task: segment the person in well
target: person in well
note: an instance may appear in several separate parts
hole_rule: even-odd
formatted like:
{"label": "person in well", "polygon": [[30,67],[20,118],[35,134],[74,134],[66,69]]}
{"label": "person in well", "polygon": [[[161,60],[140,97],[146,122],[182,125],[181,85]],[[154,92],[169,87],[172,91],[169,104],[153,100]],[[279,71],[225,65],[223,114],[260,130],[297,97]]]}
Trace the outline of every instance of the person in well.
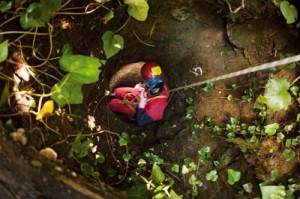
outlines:
{"label": "person in well", "polygon": [[113,96],[109,103],[109,108],[113,111],[124,115],[131,119],[135,120],[139,126],[142,126],[155,121],[161,120],[168,103],[168,98],[170,94],[168,85],[163,81],[162,76],[162,71],[160,66],[155,62],[150,61],[144,64],[141,69],[141,75],[145,82],[136,85],[132,88],[133,87],[121,87],[114,89]]}

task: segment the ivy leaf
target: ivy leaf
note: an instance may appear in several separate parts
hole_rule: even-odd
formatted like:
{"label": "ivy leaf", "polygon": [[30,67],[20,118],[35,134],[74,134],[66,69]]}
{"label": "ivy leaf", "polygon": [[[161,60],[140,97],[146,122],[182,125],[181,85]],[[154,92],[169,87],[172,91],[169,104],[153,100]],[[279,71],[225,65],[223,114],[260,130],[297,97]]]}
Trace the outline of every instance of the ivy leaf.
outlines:
{"label": "ivy leaf", "polygon": [[126,132],[122,132],[121,137],[120,137],[118,142],[119,144],[119,146],[126,146],[128,144],[129,140],[130,139],[128,134]]}
{"label": "ivy leaf", "polygon": [[267,125],[263,128],[265,128],[265,133],[270,136],[275,135],[278,128],[279,128],[279,124],[278,123],[274,123],[272,124]]}
{"label": "ivy leaf", "polygon": [[285,198],[286,193],[285,190],[284,186],[280,185],[281,186],[260,186],[261,192],[262,194],[262,198],[266,199],[281,198]]}
{"label": "ivy leaf", "polygon": [[12,5],[12,1],[7,1],[9,2],[5,1],[0,1],[0,12],[3,13],[11,9]]}
{"label": "ivy leaf", "polygon": [[148,187],[144,185],[146,184],[140,183],[139,182],[137,183],[128,189],[126,191],[126,198],[131,199],[150,198],[151,198],[151,192],[146,188]]}
{"label": "ivy leaf", "polygon": [[213,84],[214,83],[210,82],[209,83],[208,82],[202,90],[206,92],[208,92],[213,88]]}
{"label": "ivy leaf", "polygon": [[282,109],[287,109],[291,101],[291,96],[289,92],[288,91],[290,85],[286,80],[286,79],[280,78],[278,78],[269,80],[266,86],[266,94],[264,95],[266,104],[271,110],[278,111]]}
{"label": "ivy leaf", "polygon": [[62,4],[62,0],[40,0],[40,3],[44,6],[48,8],[46,9],[50,9],[52,11],[58,10],[61,6]]}
{"label": "ivy leaf", "polygon": [[231,185],[235,184],[234,183],[239,181],[241,176],[241,175],[240,171],[236,171],[232,169],[228,169],[227,171],[228,177],[227,182]]}
{"label": "ivy leaf", "polygon": [[103,34],[102,38],[104,51],[107,59],[108,59],[119,52],[121,50],[124,48],[124,40],[122,36],[117,34],[115,34],[111,31],[107,31]]}
{"label": "ivy leaf", "polygon": [[42,120],[44,116],[46,116],[52,114],[54,109],[54,104],[53,100],[50,100],[46,101],[40,111],[36,117],[36,120]]}
{"label": "ivy leaf", "polygon": [[215,182],[218,178],[217,171],[215,170],[214,170],[210,171],[210,172],[206,174],[206,178],[208,181],[212,181]]}
{"label": "ivy leaf", "polygon": [[73,54],[73,50],[69,43],[68,43],[64,44],[64,45],[62,49],[62,58],[64,56],[68,56]]}
{"label": "ivy leaf", "polygon": [[53,11],[57,10],[61,6],[62,2],[62,0],[41,0],[40,4],[36,2],[30,4],[26,10],[27,11],[23,12],[20,18],[20,24],[23,29],[26,29],[34,27],[44,27],[45,23],[49,22],[52,16]]}
{"label": "ivy leaf", "polygon": [[[282,59],[294,56],[296,55],[292,53],[285,53],[287,54],[280,53],[280,59]],[[294,69],[296,66],[296,62],[294,62],[289,64],[283,65],[287,68],[290,69]]]}
{"label": "ivy leaf", "polygon": [[295,156],[295,152],[293,150],[285,149],[283,153],[283,155],[286,161],[288,161],[292,160]]}
{"label": "ivy leaf", "polygon": [[101,164],[105,162],[105,156],[100,152],[98,152],[95,156],[95,161],[96,163],[100,163]]}
{"label": "ivy leaf", "polygon": [[[62,107],[67,104],[81,104],[83,101],[83,94],[81,88],[82,86],[83,85],[75,81],[71,76],[66,75],[63,79],[52,87],[51,92],[53,92],[55,93],[51,95],[51,98],[61,107]],[[68,78],[67,80],[65,79]]]}
{"label": "ivy leaf", "polygon": [[247,184],[243,184],[243,186],[244,190],[248,193],[251,193],[253,189],[253,184],[251,183],[245,183]]}
{"label": "ivy leaf", "polygon": [[171,171],[178,173],[179,171],[179,165],[178,164],[174,164],[171,169]]}
{"label": "ivy leaf", "polygon": [[127,10],[129,15],[133,17],[137,20],[141,21],[145,21],[147,18],[148,14],[149,6],[146,0],[124,0],[124,3],[127,4],[128,4],[128,10]]}
{"label": "ivy leaf", "polygon": [[89,84],[98,81],[100,72],[99,68],[101,65],[101,63],[99,59],[94,57],[91,57],[83,55],[71,55],[67,56],[63,56],[61,59],[60,57],[59,63],[62,69],[70,73],[71,79],[77,81],[78,83],[85,84]]}
{"label": "ivy leaf", "polygon": [[152,168],[151,178],[157,182],[158,183],[162,183],[165,179],[165,175],[162,171],[160,167],[156,164],[154,164]]}
{"label": "ivy leaf", "polygon": [[128,161],[132,158],[131,154],[123,154],[123,156],[122,157],[125,162],[130,162]]}
{"label": "ivy leaf", "polygon": [[280,3],[280,9],[282,13],[286,20],[287,25],[288,24],[291,24],[297,21],[298,17],[298,15],[297,8],[293,5],[292,5],[287,1],[283,1],[281,2]]}
{"label": "ivy leaf", "polygon": [[94,172],[94,168],[90,165],[87,163],[82,163],[80,167],[81,168],[81,172],[86,176],[89,176],[93,174]]}
{"label": "ivy leaf", "polygon": [[188,181],[190,185],[195,186],[196,185],[200,185],[201,183],[201,181],[197,179],[195,175],[193,174],[192,174],[189,179],[189,181]]}
{"label": "ivy leaf", "polygon": [[114,18],[114,12],[110,10],[109,10],[107,14],[102,18],[103,23],[106,24],[112,19]]}
{"label": "ivy leaf", "polygon": [[183,197],[181,194],[180,196],[172,189],[170,192],[170,198],[173,199],[182,199]]}
{"label": "ivy leaf", "polygon": [[90,140],[86,140],[83,142],[81,142],[81,138],[77,136],[77,137],[73,143],[72,144],[71,148],[72,152],[76,154],[78,158],[82,158],[87,156],[89,152],[90,148],[90,144],[93,142]]}
{"label": "ivy leaf", "polygon": [[8,40],[6,40],[1,43],[0,44],[0,63],[6,60],[8,55]]}
{"label": "ivy leaf", "polygon": [[[23,29],[26,29],[34,27],[43,27],[45,26],[45,22],[43,19],[47,18],[46,15],[51,18],[51,13],[49,14],[49,11],[47,11],[43,14],[44,16],[42,17],[42,13],[41,4],[39,3],[34,2],[29,5],[24,13],[23,12],[20,18],[20,24]],[[48,14],[46,14],[47,12]]]}

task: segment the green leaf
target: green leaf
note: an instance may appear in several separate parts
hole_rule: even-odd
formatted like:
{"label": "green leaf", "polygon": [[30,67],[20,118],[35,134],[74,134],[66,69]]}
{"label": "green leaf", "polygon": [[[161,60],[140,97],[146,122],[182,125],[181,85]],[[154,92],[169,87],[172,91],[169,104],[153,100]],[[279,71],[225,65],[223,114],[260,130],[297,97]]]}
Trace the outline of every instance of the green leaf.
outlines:
{"label": "green leaf", "polygon": [[167,195],[163,192],[159,192],[153,196],[152,199],[165,199],[165,195]]}
{"label": "green leaf", "polygon": [[151,164],[163,164],[164,162],[164,160],[157,155],[154,154],[150,152],[148,152],[144,153],[145,156]]}
{"label": "green leaf", "polygon": [[5,1],[0,1],[0,12],[3,13],[11,9],[12,5],[12,1],[7,1],[9,2]]}
{"label": "green leaf", "polygon": [[171,169],[171,171],[178,173],[179,171],[179,165],[178,164],[174,164]]}
{"label": "green leaf", "polygon": [[40,0],[40,3],[44,6],[46,7],[52,11],[58,10],[61,6],[62,4],[62,0]]}
{"label": "green leaf", "polygon": [[162,171],[160,167],[156,164],[154,164],[152,168],[151,178],[157,182],[158,183],[162,183],[165,179],[165,175]]}
{"label": "green leaf", "polygon": [[266,86],[266,94],[264,95],[266,102],[265,101],[266,104],[271,110],[278,111],[282,109],[287,109],[291,101],[291,97],[288,91],[290,85],[286,80],[286,79],[281,78],[278,78],[269,80]]}
{"label": "green leaf", "polygon": [[8,99],[10,95],[9,87],[9,83],[8,81],[5,85],[5,87],[4,87],[1,95],[0,104],[0,108],[5,104]]}
{"label": "green leaf", "polygon": [[110,166],[107,170],[108,176],[111,177],[116,176],[114,175],[118,172],[116,170],[111,167]]}
{"label": "green leaf", "polygon": [[285,190],[284,186],[280,185],[281,186],[260,186],[261,192],[262,194],[262,198],[265,199],[280,199],[285,198],[286,193]]}
{"label": "green leaf", "polygon": [[272,124],[271,124],[264,126],[265,130],[265,133],[270,136],[275,135],[278,128],[279,128],[279,124],[278,123],[274,123]]}
{"label": "green leaf", "polygon": [[275,181],[277,178],[279,174],[279,172],[276,168],[275,170],[272,170],[271,173],[271,181]]}
{"label": "green leaf", "polygon": [[107,31],[103,34],[102,38],[104,51],[107,59],[108,59],[119,52],[121,50],[124,48],[124,40],[122,36],[117,34],[115,34],[111,31]]}
{"label": "green leaf", "polygon": [[[287,54],[280,53],[280,59],[282,59],[294,56],[296,55],[292,53],[285,53]],[[296,67],[296,63],[294,62],[289,64],[283,65],[287,68],[290,69],[294,69]]]}
{"label": "green leaf", "polygon": [[97,154],[95,156],[95,161],[96,163],[100,163],[101,164],[105,162],[105,157],[101,152],[97,152]]}
{"label": "green leaf", "polygon": [[170,192],[170,199],[182,199],[183,197],[181,194],[180,196],[172,189]]}
{"label": "green leaf", "polygon": [[215,170],[214,170],[210,171],[210,172],[206,174],[206,178],[208,181],[212,181],[215,182],[218,178],[217,171]]}
{"label": "green leaf", "polygon": [[124,3],[129,5],[127,10],[129,15],[133,17],[137,20],[141,21],[145,21],[147,18],[148,14],[149,6],[146,0],[124,0]]}
{"label": "green leaf", "polygon": [[8,40],[6,40],[1,43],[0,44],[0,63],[6,60],[8,55]]}
{"label": "green leaf", "polygon": [[82,142],[82,144],[80,140],[75,140],[72,146],[73,151],[75,152],[78,158],[82,158],[87,156],[89,152],[90,148],[90,144],[93,142],[90,140],[84,140],[86,141]]}
{"label": "green leaf", "polygon": [[94,172],[94,168],[87,163],[82,163],[80,167],[81,168],[81,172],[86,176],[89,176],[93,174]]}
{"label": "green leaf", "polygon": [[182,174],[184,175],[190,172],[189,171],[189,170],[187,166],[185,165],[183,165],[181,171]]}
{"label": "green leaf", "polygon": [[89,84],[98,81],[100,72],[99,68],[101,65],[100,61],[98,58],[81,55],[68,55],[70,56],[65,56],[61,58],[60,57],[59,63],[62,69],[70,73],[71,79],[83,84]]}
{"label": "green leaf", "polygon": [[73,48],[71,47],[69,43],[67,43],[63,46],[62,51],[62,58],[64,56],[68,56],[73,54]]}
{"label": "green leaf", "polygon": [[20,24],[23,29],[26,29],[34,27],[45,27],[45,22],[43,19],[49,18],[50,20],[51,16],[51,12],[47,11],[43,14],[42,13],[42,7],[40,3],[33,2],[35,3],[31,3],[27,8],[26,11],[21,14],[20,20]]}
{"label": "green leaf", "polygon": [[194,186],[199,185],[200,185],[203,183],[199,180],[198,180],[194,174],[192,174],[189,179],[189,181],[188,181],[190,185]]}
{"label": "green leaf", "polygon": [[283,155],[286,161],[288,161],[292,160],[295,156],[296,155],[294,151],[289,149],[285,149],[283,153]]}
{"label": "green leaf", "polygon": [[201,148],[197,151],[197,152],[199,156],[199,161],[202,163],[208,158],[210,157],[210,147],[203,147]]}
{"label": "green leaf", "polygon": [[241,175],[240,171],[236,171],[232,169],[227,169],[228,178],[227,181],[230,185],[233,185],[234,183],[239,181],[241,176]]}
{"label": "green leaf", "polygon": [[202,90],[206,92],[208,92],[213,88],[213,84],[214,83],[210,82],[209,83],[208,82]]}
{"label": "green leaf", "polygon": [[20,24],[23,29],[26,29],[34,27],[44,27],[45,23],[49,22],[52,16],[52,13],[60,7],[62,3],[62,0],[41,0],[40,4],[35,2],[29,5],[25,12],[23,12],[20,18]]}
{"label": "green leaf", "polygon": [[290,89],[291,92],[296,96],[297,96],[299,91],[299,87],[297,86],[292,86]]}
{"label": "green leaf", "polygon": [[146,164],[147,163],[144,159],[140,158],[137,164],[140,166],[142,166]]}
{"label": "green leaf", "polygon": [[134,199],[149,198],[151,195],[151,193],[148,189],[147,191],[147,187],[146,184],[139,183],[135,185],[126,190],[126,198],[130,199]]}
{"label": "green leaf", "polygon": [[296,120],[299,124],[300,120],[300,114],[298,112],[296,119]]}
{"label": "green leaf", "polygon": [[132,158],[131,154],[123,154],[123,156],[122,157],[125,162],[130,162],[128,161]]}
{"label": "green leaf", "polygon": [[[51,95],[51,97],[58,105],[62,107],[67,104],[81,104],[83,101],[83,94],[81,89],[82,85],[83,84],[79,83],[72,79],[72,77],[66,75],[63,79],[52,87],[51,92],[51,93],[54,92],[55,93]],[[66,80],[65,82],[65,78],[69,78]]]}
{"label": "green leaf", "polygon": [[9,133],[14,132],[12,131],[16,131],[16,127],[15,129],[12,119],[11,118],[6,121],[4,126],[6,131]]}
{"label": "green leaf", "polygon": [[128,144],[129,140],[129,135],[127,133],[123,132],[122,132],[121,136],[118,142],[119,144],[119,146],[126,146]]}
{"label": "green leaf", "polygon": [[280,3],[280,9],[282,13],[286,20],[287,25],[288,24],[291,24],[297,21],[298,17],[298,15],[297,8],[293,5],[292,5],[287,1],[283,1],[281,2]]}
{"label": "green leaf", "polygon": [[109,11],[102,19],[103,23],[106,24],[112,19],[114,18],[114,12],[110,10]]}
{"label": "green leaf", "polygon": [[127,140],[121,137],[118,142],[119,144],[119,146],[126,146],[127,144]]}
{"label": "green leaf", "polygon": [[277,135],[277,139],[284,139],[285,137],[286,136],[282,133],[280,131]]}
{"label": "green leaf", "polygon": [[253,189],[253,184],[251,183],[245,183],[247,184],[243,184],[243,186],[244,190],[248,193],[251,193]]}

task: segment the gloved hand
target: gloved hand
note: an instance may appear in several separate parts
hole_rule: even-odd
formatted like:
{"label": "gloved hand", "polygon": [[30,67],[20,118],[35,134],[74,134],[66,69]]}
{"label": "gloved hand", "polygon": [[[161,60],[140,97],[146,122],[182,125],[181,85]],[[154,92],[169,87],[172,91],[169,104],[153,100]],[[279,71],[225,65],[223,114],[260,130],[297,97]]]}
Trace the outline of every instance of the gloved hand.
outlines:
{"label": "gloved hand", "polygon": [[138,83],[140,84],[136,84],[134,88],[140,90],[141,91],[145,89],[145,85],[142,83]]}
{"label": "gloved hand", "polygon": [[147,92],[146,94],[144,87],[141,91],[140,96],[140,100],[138,106],[138,108],[144,109],[146,104],[147,96]]}

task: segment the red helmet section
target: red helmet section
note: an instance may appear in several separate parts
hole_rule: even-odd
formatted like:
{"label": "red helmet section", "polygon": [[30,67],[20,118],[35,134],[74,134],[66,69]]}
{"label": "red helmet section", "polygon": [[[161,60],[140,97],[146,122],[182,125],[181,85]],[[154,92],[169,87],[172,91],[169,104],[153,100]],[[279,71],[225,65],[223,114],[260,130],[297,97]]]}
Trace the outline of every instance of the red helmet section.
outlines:
{"label": "red helmet section", "polygon": [[148,62],[144,64],[141,70],[141,76],[145,79],[153,78],[158,77],[160,77],[162,74],[161,68],[160,68],[159,64],[158,64],[155,62]]}

